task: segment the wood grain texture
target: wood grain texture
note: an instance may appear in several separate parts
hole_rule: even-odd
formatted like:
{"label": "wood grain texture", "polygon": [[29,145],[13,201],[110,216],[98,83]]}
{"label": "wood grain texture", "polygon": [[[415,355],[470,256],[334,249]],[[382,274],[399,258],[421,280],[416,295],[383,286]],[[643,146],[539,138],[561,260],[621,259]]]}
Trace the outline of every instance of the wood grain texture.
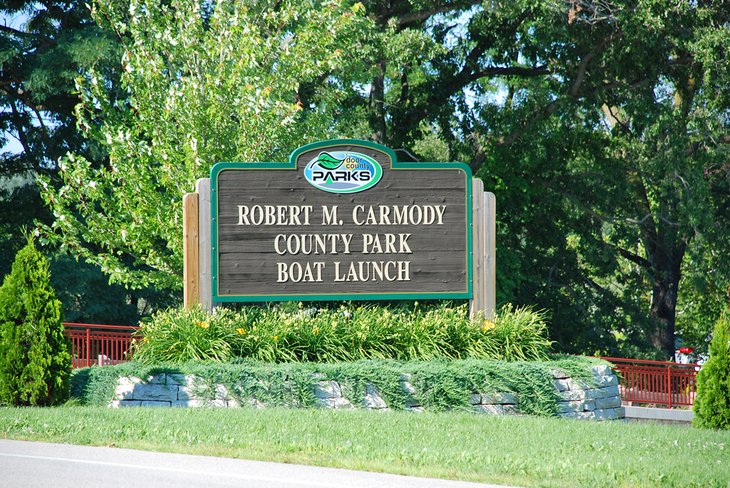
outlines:
{"label": "wood grain texture", "polygon": [[198,240],[199,236],[198,193],[189,193],[184,195],[183,200],[183,245],[184,265],[183,269],[184,289],[184,308],[190,308],[199,302],[200,291],[199,290],[199,257]]}
{"label": "wood grain texture", "polygon": [[[223,169],[217,176],[217,217],[218,296],[350,294],[449,293],[467,293],[469,279],[468,232],[467,175],[460,167],[441,169],[392,169],[389,154],[370,148],[357,148],[382,164],[383,176],[376,186],[359,193],[337,194],[316,189],[303,177],[302,168],[324,148],[299,154],[296,170],[244,169]],[[299,215],[300,225],[241,225],[239,205],[252,212],[257,205],[310,207],[308,225],[304,225],[303,209]],[[377,280],[337,281],[351,265],[371,267],[383,263],[408,261],[408,280]],[[413,225],[407,223],[380,225],[380,206],[398,210],[420,208],[445,206],[440,223]],[[275,246],[282,236],[296,235],[305,240],[315,239],[315,235],[335,243],[324,253],[321,247],[310,254],[277,253]],[[307,267],[321,266],[321,280],[281,281],[280,267]],[[364,219],[370,206],[375,209],[378,225],[357,225],[355,221]],[[337,205],[337,225],[325,225],[323,207],[330,210]],[[347,146],[334,146],[327,151],[349,150]],[[343,243],[347,238],[349,249]]]}
{"label": "wood grain texture", "polygon": [[199,280],[199,300],[203,308],[209,312],[213,310],[212,291],[212,279],[211,232],[210,185],[210,178],[202,178],[197,180],[196,185],[196,190],[198,194],[198,204],[199,226],[198,233],[199,237],[198,242],[199,268],[198,272]]}
{"label": "wood grain texture", "polygon": [[485,280],[486,265],[484,257],[485,228],[484,187],[483,182],[478,179],[473,179],[472,184],[472,232],[473,274],[473,295],[470,301],[470,312],[472,316],[478,313],[484,313],[485,309]]}
{"label": "wood grain texture", "polygon": [[485,257],[486,261],[485,284],[485,295],[486,301],[484,310],[487,318],[493,318],[496,313],[496,198],[494,194],[490,192],[484,192],[485,206],[486,227],[485,238]]}

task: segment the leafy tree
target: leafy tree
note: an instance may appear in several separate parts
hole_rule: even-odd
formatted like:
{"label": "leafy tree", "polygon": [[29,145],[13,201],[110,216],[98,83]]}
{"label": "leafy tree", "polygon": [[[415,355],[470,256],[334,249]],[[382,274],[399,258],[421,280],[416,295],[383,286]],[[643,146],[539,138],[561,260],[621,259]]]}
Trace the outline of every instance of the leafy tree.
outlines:
{"label": "leafy tree", "polygon": [[[604,350],[627,343],[673,356],[681,275],[728,277],[728,264],[712,257],[727,254],[727,238],[721,235],[728,224],[728,68],[728,11],[724,2],[680,3],[667,8],[666,2],[517,1],[506,4],[487,2],[456,2],[448,4],[374,1],[365,3],[375,20],[372,47],[364,53],[372,67],[367,99],[353,86],[348,101],[367,114],[372,137],[394,147],[413,147],[419,160],[422,140],[441,140],[441,153],[468,162],[497,194],[500,205],[500,258],[498,262],[502,298],[522,303],[534,301],[553,310],[555,338],[568,350]],[[711,309],[686,306],[685,324],[698,319],[707,323],[719,300],[713,299]],[[720,296],[717,286],[697,279],[684,283],[688,299],[702,290]]]}
{"label": "leafy tree", "polygon": [[42,203],[36,181],[39,174],[53,179],[57,170],[56,161],[70,150],[83,154],[95,161],[104,156],[97,144],[84,138],[76,129],[74,109],[79,100],[73,81],[80,71],[94,65],[107,74],[111,69],[108,62],[117,49],[116,41],[99,28],[91,18],[88,10],[77,0],[15,0],[1,5],[0,46],[0,276],[9,272],[13,256],[25,244],[21,227],[31,225],[36,218],[49,223],[53,218]]}
{"label": "leafy tree", "polygon": [[28,239],[27,245],[17,254],[10,274],[6,277],[0,290],[0,402],[13,405],[47,405],[56,404],[66,399],[69,393],[69,379],[71,367],[71,358],[62,323],[62,304],[56,297],[50,282],[50,271],[48,261],[36,248],[32,239]]}
{"label": "leafy tree", "polygon": [[[91,69],[80,83],[83,103],[78,107],[80,124],[87,136],[105,146],[109,153],[109,164],[96,169],[84,155],[72,154],[61,164],[62,188],[45,185],[44,196],[57,218],[47,230],[47,236],[99,267],[115,281],[131,287],[155,286],[160,289],[180,290],[182,269],[181,195],[194,189],[195,179],[206,176],[216,161],[279,160],[286,157],[293,146],[329,134],[331,123],[322,111],[303,115],[299,87],[322,77],[346,58],[346,52],[340,48],[361,22],[360,7],[347,8],[339,2],[278,2],[275,9],[267,2],[236,1],[211,4],[191,0],[133,1],[127,6],[94,2],[94,16],[117,33],[124,47],[122,84],[128,95],[122,103],[109,98],[102,75]],[[103,116],[100,126],[95,123],[99,107]]]}
{"label": "leafy tree", "polygon": [[175,298],[166,293],[148,289],[137,291],[130,290],[118,284],[110,285],[107,277],[95,266],[61,252],[51,255],[50,262],[52,285],[63,305],[65,322],[130,325],[138,323],[142,317],[150,314],[155,310],[165,308],[171,303],[175,303]]}
{"label": "leafy tree", "polygon": [[703,366],[697,377],[697,396],[693,408],[695,415],[694,422],[696,426],[718,429],[730,429],[730,315],[726,310],[716,323],[710,348],[710,355],[708,360]]}
{"label": "leafy tree", "polygon": [[[408,0],[292,3],[243,2],[134,1],[129,4],[94,4],[96,18],[116,31],[125,44],[123,85],[129,95],[122,104],[108,99],[102,79],[92,70],[82,84],[81,121],[90,137],[110,150],[110,165],[98,170],[77,154],[65,161],[62,190],[44,192],[58,217],[47,233],[99,266],[116,280],[133,286],[152,284],[171,289],[180,288],[180,196],[218,160],[282,160],[293,147],[313,139],[341,135],[375,140],[394,148],[404,160],[465,160],[498,197],[498,299],[551,309],[553,338],[569,351],[673,354],[678,309],[683,312],[679,325],[704,322],[718,309],[718,283],[729,277],[727,225],[730,214],[727,113],[730,87],[728,13],[722,1],[684,2],[669,6],[659,0],[615,2],[518,0],[512,2]],[[691,331],[695,338],[707,333],[705,328]]]}
{"label": "leafy tree", "polygon": [[[105,148],[78,130],[75,109],[80,99],[75,83],[79,73],[94,68],[105,85],[109,100],[118,100],[118,76],[121,43],[108,31],[96,24],[88,7],[77,0],[60,0],[29,1],[21,0],[3,4],[0,11],[5,20],[0,27],[0,120],[0,146],[15,139],[19,144],[5,146],[0,156],[0,275],[8,274],[14,254],[24,245],[22,228],[34,225],[35,220],[49,225],[55,217],[48,207],[44,206],[39,191],[38,178],[44,178],[53,188],[59,185],[57,161],[70,151],[82,155],[96,168],[108,158]],[[132,293],[120,287],[109,286],[98,270],[81,260],[72,265],[67,251],[56,249],[51,264],[54,280],[69,319],[105,323],[135,323],[141,313],[149,313],[148,307],[175,303],[170,298],[149,289]],[[42,236],[38,242],[47,244]]]}

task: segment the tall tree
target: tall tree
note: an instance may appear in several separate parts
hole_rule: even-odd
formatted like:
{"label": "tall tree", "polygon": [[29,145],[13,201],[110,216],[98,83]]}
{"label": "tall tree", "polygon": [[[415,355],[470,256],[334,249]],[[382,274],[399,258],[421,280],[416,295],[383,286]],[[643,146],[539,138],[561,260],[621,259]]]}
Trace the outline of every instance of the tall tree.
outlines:
{"label": "tall tree", "polygon": [[[127,95],[122,102],[110,98],[101,74],[89,69],[81,86],[80,124],[92,140],[102,143],[109,153],[109,163],[96,169],[84,155],[72,154],[61,164],[62,187],[46,186],[44,196],[57,217],[45,235],[97,265],[115,281],[133,287],[154,286],[162,290],[180,290],[182,270],[181,195],[194,190],[196,178],[206,177],[215,161],[283,160],[294,146],[331,133],[331,122],[324,109],[302,116],[303,100],[297,95],[301,86],[314,83],[341,63],[348,54],[340,47],[353,37],[362,21],[362,5],[346,6],[337,1],[277,2],[273,7],[269,1],[201,2],[194,0],[134,0],[127,5],[94,2],[94,17],[116,33],[124,46],[122,83]],[[104,118],[96,123],[99,108]]]}
{"label": "tall tree", "polygon": [[57,169],[56,162],[70,150],[84,154],[93,159],[98,159],[100,152],[93,142],[85,139],[76,129],[74,109],[79,100],[75,90],[75,80],[81,70],[94,66],[106,65],[117,48],[117,43],[100,29],[91,18],[88,10],[77,0],[14,0],[3,4],[0,11],[3,21],[0,29],[0,145],[3,149],[0,155],[0,230],[2,251],[0,255],[0,275],[9,271],[11,258],[24,242],[20,226],[31,226],[35,218],[49,222],[52,217],[42,204],[36,183],[36,175],[54,176]]}
{"label": "tall tree", "polygon": [[[564,2],[366,2],[374,24],[371,35],[376,40],[365,53],[371,71],[364,97],[356,84],[348,99],[368,113],[370,137],[393,146],[414,148],[418,159],[429,154],[418,153],[431,132],[446,145],[448,156],[467,160],[498,194],[499,201],[505,203],[500,243],[508,244],[499,259],[504,299],[534,300],[554,310],[556,337],[568,348],[601,348],[624,339],[635,344],[643,342],[671,358],[675,347],[675,326],[682,270],[692,274],[728,276],[728,266],[711,257],[727,250],[727,240],[717,229],[727,228],[727,141],[729,14],[724,1],[667,4],[659,1],[596,2],[571,0]],[[702,314],[708,326],[715,310]],[[719,287],[704,289],[720,297]],[[564,326],[577,321],[582,327]]]}
{"label": "tall tree", "polygon": [[[553,335],[567,351],[607,352],[623,345],[672,353],[680,289],[690,298],[703,286],[711,292],[730,274],[726,261],[728,210],[727,118],[728,100],[728,12],[721,1],[676,3],[668,7],[658,0],[612,2],[580,0],[496,1],[371,0],[360,2],[250,2],[134,1],[129,6],[96,4],[96,15],[126,40],[124,84],[129,96],[124,104],[110,102],[97,75],[91,71],[84,85],[84,120],[96,120],[97,107],[104,114],[98,130],[89,122],[88,135],[110,149],[110,167],[98,171],[76,155],[65,163],[63,191],[45,193],[59,217],[48,231],[122,282],[178,287],[181,265],[179,235],[173,224],[179,217],[179,198],[216,161],[283,159],[289,149],[316,138],[341,135],[371,139],[393,147],[402,159],[465,160],[498,196],[499,206],[499,298],[552,309]],[[682,274],[713,279],[682,281]],[[682,308],[696,314],[698,306]]]}
{"label": "tall tree", "polygon": [[0,402],[11,405],[46,405],[57,404],[67,399],[69,392],[69,380],[72,363],[69,340],[64,336],[62,321],[62,304],[56,297],[50,281],[50,270],[48,261],[36,248],[32,239],[28,239],[26,246],[16,255],[10,274],[6,276],[0,289]]}
{"label": "tall tree", "polygon": [[[0,226],[0,277],[9,272],[12,256],[25,243],[23,228],[32,229],[36,220],[50,225],[55,217],[43,203],[39,191],[38,178],[46,178],[51,187],[59,185],[58,162],[69,151],[82,155],[98,167],[107,157],[104,147],[83,135],[77,127],[76,106],[81,100],[76,87],[77,78],[85,71],[94,68],[99,74],[112,100],[118,99],[118,73],[120,65],[121,45],[112,33],[97,25],[85,3],[77,0],[41,1],[13,0],[0,6],[0,107]],[[166,302],[166,297],[157,296],[150,290],[134,294],[119,286],[109,286],[99,272],[84,262],[69,263],[79,256],[68,257],[64,248],[51,253],[50,265],[68,320],[107,323],[133,323],[148,306]]]}

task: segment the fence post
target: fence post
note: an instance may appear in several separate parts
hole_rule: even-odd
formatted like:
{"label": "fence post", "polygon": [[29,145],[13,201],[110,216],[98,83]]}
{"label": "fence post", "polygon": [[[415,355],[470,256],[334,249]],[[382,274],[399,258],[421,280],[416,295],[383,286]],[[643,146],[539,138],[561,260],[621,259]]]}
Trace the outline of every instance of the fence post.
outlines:
{"label": "fence post", "polygon": [[87,367],[91,366],[91,362],[90,364],[91,359],[90,338],[90,328],[86,327],[86,365]]}
{"label": "fence post", "polygon": [[667,381],[668,403],[668,408],[671,409],[672,407],[672,400],[671,379],[671,366],[667,366]]}

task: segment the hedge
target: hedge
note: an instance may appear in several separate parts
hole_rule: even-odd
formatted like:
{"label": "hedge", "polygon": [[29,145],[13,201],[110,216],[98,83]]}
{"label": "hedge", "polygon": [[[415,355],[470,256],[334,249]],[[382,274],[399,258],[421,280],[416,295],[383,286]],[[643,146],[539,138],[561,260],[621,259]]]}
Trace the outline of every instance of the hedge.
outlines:
{"label": "hedge", "polygon": [[74,371],[72,377],[72,402],[88,405],[107,405],[112,399],[119,378],[130,376],[144,378],[163,373],[195,375],[211,392],[216,384],[223,384],[228,391],[242,398],[254,397],[267,407],[315,407],[317,403],[313,387],[315,373],[318,381],[336,381],[341,385],[343,396],[354,404],[362,403],[367,382],[374,384],[389,407],[397,410],[406,408],[408,397],[402,387],[403,375],[409,375],[409,380],[417,392],[415,400],[427,410],[438,411],[470,408],[468,401],[472,393],[513,392],[520,398],[519,413],[552,416],[557,412],[557,403],[560,399],[553,385],[552,370],[562,369],[572,376],[590,382],[592,377],[591,367],[604,362],[594,358],[565,356],[554,356],[548,361],[494,361],[477,359],[422,361],[366,360],[336,363],[266,363],[247,361],[236,363],[187,363],[179,365],[145,365],[138,363],[125,363],[114,366],[83,368]]}

